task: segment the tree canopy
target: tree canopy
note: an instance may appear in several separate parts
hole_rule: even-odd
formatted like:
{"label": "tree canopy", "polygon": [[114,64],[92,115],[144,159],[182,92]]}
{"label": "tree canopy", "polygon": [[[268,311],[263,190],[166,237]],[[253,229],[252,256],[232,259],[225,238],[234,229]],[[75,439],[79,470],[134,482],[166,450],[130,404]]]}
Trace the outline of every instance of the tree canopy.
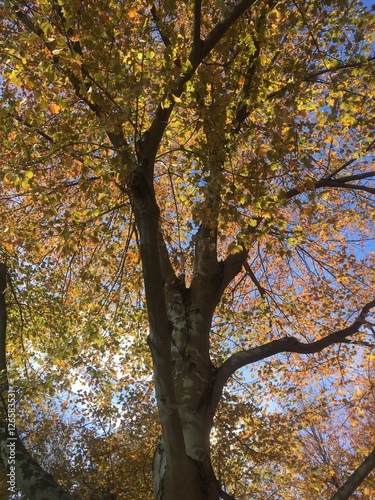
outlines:
{"label": "tree canopy", "polygon": [[[16,392],[16,486],[27,498],[105,498],[210,499],[330,499],[374,449],[375,173],[374,165],[375,131],[375,13],[357,0],[300,0],[280,2],[273,0],[118,1],[114,0],[1,0],[0,78],[0,258],[0,368],[2,375],[1,456],[5,471],[9,471],[7,403],[10,389]],[[370,475],[353,496],[367,500],[375,484]],[[4,471],[4,488],[10,488]]]}

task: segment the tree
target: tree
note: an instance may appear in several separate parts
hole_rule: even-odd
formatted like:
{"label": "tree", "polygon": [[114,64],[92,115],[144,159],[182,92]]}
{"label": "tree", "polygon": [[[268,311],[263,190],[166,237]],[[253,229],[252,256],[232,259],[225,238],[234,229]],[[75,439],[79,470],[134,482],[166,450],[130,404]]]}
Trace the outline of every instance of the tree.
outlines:
{"label": "tree", "polygon": [[[246,366],[258,378],[250,398],[272,392],[274,400],[283,399],[290,417],[295,411],[287,402],[305,381],[318,377],[336,382],[339,367],[342,383],[347,375],[342,367],[362,364],[373,348],[374,274],[374,59],[374,15],[356,1],[310,2],[241,1],[145,2],[41,0],[2,2],[1,96],[2,186],[0,222],[3,263],[1,270],[1,367],[3,375],[2,460],[8,466],[6,409],[8,379],[17,386],[20,414],[38,401],[40,388],[63,397],[71,386],[70,376],[78,376],[96,390],[97,418],[109,414],[116,390],[137,393],[136,383],[145,384],[151,364],[161,435],[153,461],[155,499],[228,499],[237,488],[222,470],[223,453],[209,440],[216,416],[225,424],[235,417],[244,430],[240,439],[249,439],[249,426],[267,429],[263,398],[253,411],[247,400],[235,388],[231,380]],[[21,422],[16,441],[16,485],[29,498],[71,498],[77,484],[66,485],[65,492],[23,446]],[[257,489],[272,496],[274,483],[259,472]],[[116,381],[118,366],[127,373],[128,381]],[[273,463],[283,456],[283,445],[278,456],[259,452]],[[266,432],[259,431],[256,448],[266,443]],[[270,418],[269,428],[284,421],[282,415]],[[95,450],[93,432],[86,445]],[[5,357],[5,329],[7,336],[8,366]],[[67,470],[61,462],[54,470]],[[215,424],[218,436],[226,434]],[[316,400],[323,401],[316,387]],[[147,336],[148,353],[142,341]]]}

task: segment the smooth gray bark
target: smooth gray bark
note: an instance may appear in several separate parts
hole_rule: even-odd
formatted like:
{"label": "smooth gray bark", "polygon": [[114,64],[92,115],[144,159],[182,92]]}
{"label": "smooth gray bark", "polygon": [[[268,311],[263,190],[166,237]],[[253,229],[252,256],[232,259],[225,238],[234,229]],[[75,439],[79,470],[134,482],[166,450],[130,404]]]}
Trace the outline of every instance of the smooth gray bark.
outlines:
{"label": "smooth gray bark", "polygon": [[7,472],[7,487],[9,494],[15,493],[18,488],[30,500],[72,500],[72,496],[65,491],[53,478],[50,474],[43,469],[30,454],[26,449],[17,433],[13,416],[14,411],[10,420],[8,404],[8,385],[6,358],[6,337],[7,315],[5,295],[7,283],[7,269],[5,263],[0,263],[0,363],[1,375],[0,426],[0,458],[3,465]]}

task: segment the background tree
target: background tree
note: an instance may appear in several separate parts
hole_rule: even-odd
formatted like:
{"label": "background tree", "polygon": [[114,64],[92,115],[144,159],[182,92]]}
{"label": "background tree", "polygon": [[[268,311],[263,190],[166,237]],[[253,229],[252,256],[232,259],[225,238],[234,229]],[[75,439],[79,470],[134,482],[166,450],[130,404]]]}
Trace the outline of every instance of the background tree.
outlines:
{"label": "background tree", "polygon": [[[262,497],[288,498],[300,479],[287,454],[298,444],[299,458],[308,453],[311,435],[317,445],[329,435],[316,427],[341,390],[348,401],[358,401],[347,382],[354,369],[364,367],[373,354],[374,240],[374,15],[355,1],[307,1],[278,3],[274,1],[140,2],[43,0],[31,2],[11,0],[1,3],[2,23],[1,138],[2,186],[0,224],[3,261],[8,270],[8,378],[17,390],[19,415],[29,415],[32,425],[20,422],[17,455],[17,485],[29,498],[66,498],[116,494],[120,499],[133,495],[128,472],[150,460],[140,454],[134,432],[159,441],[153,461],[155,499]],[[84,442],[82,450],[69,449],[76,472],[72,482],[67,460],[52,452],[67,443],[66,424],[72,431],[71,442]],[[5,303],[2,299],[2,348],[0,361],[6,390]],[[7,466],[5,411],[3,407],[1,457]],[[43,444],[50,424],[61,427],[55,441]],[[115,447],[123,438],[135,460],[129,460]],[[314,418],[296,399],[315,400]],[[145,407],[155,399],[158,410],[161,439],[153,411]],[[22,444],[21,436],[45,468],[41,469]],[[147,495],[147,476],[134,482]],[[359,403],[371,407],[370,389]],[[234,440],[248,451],[237,457]],[[44,469],[65,485],[65,494]],[[373,370],[366,374],[372,389]],[[373,444],[360,450],[366,456]],[[83,417],[91,429],[83,431]]]}

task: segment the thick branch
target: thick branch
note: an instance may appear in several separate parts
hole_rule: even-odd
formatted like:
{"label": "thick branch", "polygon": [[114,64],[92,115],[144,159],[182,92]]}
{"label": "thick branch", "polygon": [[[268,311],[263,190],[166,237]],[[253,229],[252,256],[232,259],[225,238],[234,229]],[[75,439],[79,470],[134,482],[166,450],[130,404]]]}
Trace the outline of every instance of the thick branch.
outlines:
{"label": "thick branch", "polygon": [[[166,96],[169,100],[169,104],[160,104],[157,110],[152,124],[148,131],[144,137],[144,145],[147,150],[149,155],[148,160],[149,165],[153,165],[161,139],[163,135],[175,105],[174,96],[180,97],[184,90],[186,83],[191,80],[196,70],[227,32],[245,11],[251,8],[258,0],[240,0],[218,24],[213,28],[204,41],[200,41],[199,46],[193,45],[189,58],[190,65],[181,76],[172,82]],[[147,175],[152,177],[153,172],[149,171]]]}
{"label": "thick branch", "polygon": [[154,21],[158,29],[158,31],[165,46],[165,47],[169,47],[171,44],[171,42],[164,28],[161,24],[161,22],[157,13],[157,10],[155,4],[152,4],[150,11],[152,15]]}
{"label": "thick branch", "polygon": [[350,326],[332,333],[314,342],[308,343],[301,342],[294,337],[285,337],[251,349],[237,352],[228,358],[218,369],[213,392],[213,401],[215,408],[220,399],[222,390],[228,379],[231,376],[239,369],[249,364],[262,360],[280,353],[285,352],[304,354],[310,354],[319,352],[328,347],[334,344],[348,342],[348,337],[358,332],[361,327],[366,323],[366,317],[375,306],[375,299],[366,304],[357,318]]}
{"label": "thick branch", "polygon": [[201,0],[195,0],[194,5],[194,17],[193,38],[193,47],[197,50],[199,50],[199,47],[201,43],[200,31],[201,29]]}
{"label": "thick branch", "polygon": [[160,228],[159,227],[158,238],[158,244],[160,260],[161,269],[164,281],[168,284],[176,283],[178,280],[174,269],[171,262],[166,244]]}
{"label": "thick branch", "polygon": [[199,352],[202,357],[209,358],[209,334],[213,311],[216,305],[215,296],[222,279],[222,271],[221,266],[217,259],[217,230],[215,226],[216,222],[215,220],[213,229],[204,224],[201,225],[195,238],[195,252],[193,276],[190,288],[191,311],[196,311],[195,326],[195,331],[201,333],[194,337]]}
{"label": "thick branch", "polygon": [[213,28],[204,41],[198,53],[194,52],[191,53],[190,60],[194,68],[195,69],[207,56],[223,37],[226,33],[241,16],[255,4],[258,0],[241,0],[236,4],[235,4],[225,17]]}
{"label": "thick branch", "polygon": [[351,475],[343,485],[333,496],[330,500],[345,500],[349,498],[352,494],[364,480],[372,471],[375,467],[375,448],[367,457],[362,463]]}
{"label": "thick branch", "polygon": [[221,281],[219,286],[216,292],[215,303],[218,304],[224,292],[227,287],[236,276],[241,272],[242,268],[245,264],[248,256],[248,252],[245,248],[236,253],[232,253],[227,256],[224,261],[220,263],[222,268],[221,273]]}
{"label": "thick branch", "polygon": [[167,251],[160,239],[159,218],[159,209],[156,202],[153,186],[148,183],[141,171],[137,170],[129,180],[129,187],[133,196],[133,203],[136,222],[140,237],[140,248],[150,331],[148,341],[153,360],[155,387],[157,401],[163,433],[167,461],[181,463],[188,467],[193,467],[187,461],[185,445],[175,392],[172,370],[171,351],[171,340],[172,328],[168,319],[165,291],[165,273],[169,274],[172,270],[164,252]]}
{"label": "thick branch", "polygon": [[[195,237],[195,252],[192,287],[194,287],[195,281],[199,276],[207,277],[210,280],[217,271],[218,267],[217,252],[217,232],[216,227],[210,227],[202,223]],[[215,225],[216,221],[214,221]]]}

